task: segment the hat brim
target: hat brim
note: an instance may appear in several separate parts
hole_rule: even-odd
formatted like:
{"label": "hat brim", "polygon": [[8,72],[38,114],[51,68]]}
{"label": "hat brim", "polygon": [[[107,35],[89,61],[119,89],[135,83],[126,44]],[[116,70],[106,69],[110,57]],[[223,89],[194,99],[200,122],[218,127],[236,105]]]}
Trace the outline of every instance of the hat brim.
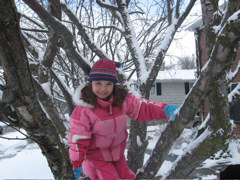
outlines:
{"label": "hat brim", "polygon": [[110,81],[116,83],[118,83],[118,80],[116,78],[112,77],[100,76],[102,77],[93,77],[89,76],[88,80],[89,82],[102,80],[106,81]]}

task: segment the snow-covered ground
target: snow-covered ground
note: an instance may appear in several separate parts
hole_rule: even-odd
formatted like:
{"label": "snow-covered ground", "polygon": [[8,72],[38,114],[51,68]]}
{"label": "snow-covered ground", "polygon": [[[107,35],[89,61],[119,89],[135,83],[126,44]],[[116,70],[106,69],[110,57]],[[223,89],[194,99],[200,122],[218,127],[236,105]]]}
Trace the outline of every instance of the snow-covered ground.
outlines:
{"label": "snow-covered ground", "polygon": [[[47,163],[46,158],[42,154],[37,144],[33,143],[30,143],[26,140],[11,140],[0,138],[0,180],[7,179],[53,179],[53,176]],[[8,138],[26,138],[21,133],[17,132],[10,132],[0,136]]]}
{"label": "snow-covered ground", "polygon": [[[0,138],[0,180],[7,179],[54,179],[52,174],[45,158],[42,154],[38,146],[34,143],[30,143],[26,140],[11,140]],[[240,142],[236,140],[229,145],[232,157],[227,156],[223,159],[219,158],[211,159],[206,160],[203,167],[212,167],[218,163],[223,162],[229,164],[240,164]],[[159,136],[159,133],[164,126],[151,126],[148,128],[149,134],[148,132],[149,142],[150,142],[148,147],[151,151]],[[14,138],[24,138],[24,136],[18,132],[9,132],[2,135],[3,137]],[[181,153],[186,146],[185,142],[175,145],[179,149],[175,149],[171,152],[177,155]],[[163,167],[159,171],[158,175],[162,175],[165,170],[171,167],[171,162],[167,160]],[[215,179],[217,175],[209,174],[201,178],[203,179]],[[187,130],[185,133],[186,137],[189,136],[189,132]],[[146,155],[146,161],[149,156],[150,155]]]}

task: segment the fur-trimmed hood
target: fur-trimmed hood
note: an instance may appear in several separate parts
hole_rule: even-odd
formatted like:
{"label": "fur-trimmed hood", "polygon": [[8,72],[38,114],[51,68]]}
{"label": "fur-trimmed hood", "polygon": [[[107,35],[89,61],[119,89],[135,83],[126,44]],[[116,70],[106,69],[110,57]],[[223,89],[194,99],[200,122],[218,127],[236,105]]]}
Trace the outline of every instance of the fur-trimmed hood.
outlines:
{"label": "fur-trimmed hood", "polygon": [[75,105],[81,106],[83,107],[94,108],[94,106],[86,102],[81,99],[81,90],[85,87],[86,83],[84,83],[76,89],[72,97]]}

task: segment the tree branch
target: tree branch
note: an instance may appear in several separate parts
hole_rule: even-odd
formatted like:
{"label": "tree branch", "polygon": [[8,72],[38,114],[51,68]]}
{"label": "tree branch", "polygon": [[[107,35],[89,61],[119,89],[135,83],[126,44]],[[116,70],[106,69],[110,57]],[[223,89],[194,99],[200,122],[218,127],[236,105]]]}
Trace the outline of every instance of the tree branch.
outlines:
{"label": "tree branch", "polygon": [[26,140],[30,138],[25,137],[27,138],[16,138],[18,137],[14,138],[10,138],[2,136],[0,136],[0,138],[10,140]]}
{"label": "tree branch", "polygon": [[61,3],[62,10],[64,11],[69,18],[77,27],[79,32],[78,33],[85,41],[88,45],[91,50],[98,56],[101,58],[107,58],[107,56],[102,49],[100,49],[96,44],[95,46],[95,42],[93,42],[87,33],[84,27],[83,26],[72,12],[73,11],[69,10],[67,6],[66,5],[66,4]]}
{"label": "tree branch", "polygon": [[48,33],[49,31],[46,29],[34,29],[30,28],[32,29],[25,28],[21,28],[21,30],[25,31],[38,32]]}
{"label": "tree branch", "polygon": [[63,141],[63,138],[60,137],[58,131],[42,105],[36,94],[31,73],[29,69],[28,61],[24,46],[20,35],[19,20],[14,2],[14,0],[0,0],[0,22],[1,26],[0,35],[0,58],[4,71],[8,77],[7,85],[10,89],[11,93],[15,96],[11,104],[16,111],[21,120],[21,127],[32,137],[37,141],[43,153],[47,159],[55,179],[74,179],[67,150]]}
{"label": "tree branch", "polygon": [[164,157],[166,156],[170,149],[174,141],[181,133],[186,125],[193,119],[196,111],[199,105],[212,89],[212,88],[219,76],[221,76],[227,68],[229,68],[232,62],[228,60],[233,56],[234,44],[240,36],[239,25],[240,27],[240,19],[236,19],[225,26],[224,37],[229,42],[227,47],[224,42],[221,35],[216,41],[215,47],[212,51],[212,56],[210,57],[208,62],[202,70],[201,75],[196,82],[194,86],[186,98],[184,102],[179,111],[179,113],[176,117],[176,121],[170,123],[170,124],[162,134],[156,145],[150,158],[148,162],[144,168],[144,173],[137,175],[137,178],[145,178],[154,177],[158,170],[161,165],[165,161]]}
{"label": "tree branch", "polygon": [[62,92],[65,98],[68,108],[68,111],[70,115],[74,109],[74,102],[73,102],[71,94],[69,94],[69,90],[68,92],[65,87],[67,87],[63,85],[63,81],[62,83],[61,81],[58,77],[56,73],[52,70],[51,69],[51,74],[54,79],[58,85]]}
{"label": "tree branch", "polygon": [[159,51],[151,69],[149,74],[147,82],[142,88],[143,89],[147,87],[151,87],[156,78],[158,73],[160,69],[166,53],[171,44],[172,41],[177,30],[183,22],[185,18],[186,18],[196,1],[197,0],[191,0],[185,10],[183,14],[177,19],[173,18],[178,22],[174,22],[168,26],[167,30],[165,32],[166,35],[165,35],[163,40],[160,46]]}
{"label": "tree branch", "polygon": [[85,58],[78,53],[77,53],[73,45],[73,37],[71,33],[65,26],[52,16],[40,5],[38,3],[36,0],[23,0],[32,10],[36,12],[45,24],[53,29],[55,33],[56,33],[61,36],[61,38],[63,41],[62,47],[65,51],[70,61],[71,60],[72,60],[81,67],[83,71],[87,74],[89,74],[90,70],[90,67],[86,60],[84,59]]}
{"label": "tree branch", "polygon": [[[49,68],[51,67],[54,61],[54,57],[55,57],[58,50],[59,49],[57,45],[58,39],[59,38],[57,33],[52,29],[50,29],[48,42],[47,45],[43,58],[42,62],[41,62],[44,67]],[[51,14],[59,20],[61,20],[61,12],[60,1],[58,0],[49,0],[49,4],[50,14]],[[45,80],[41,81],[42,74],[40,77],[40,81],[41,83],[45,83],[48,79],[43,77],[43,79]],[[49,76],[47,75],[42,75],[45,76]]]}
{"label": "tree branch", "polygon": [[24,14],[20,14],[21,17],[23,17],[29,21],[36,25],[42,29],[44,29],[44,26],[41,24],[35,21],[31,18],[27,16]]}
{"label": "tree branch", "polygon": [[104,1],[100,0],[96,0],[97,4],[102,7],[106,8],[112,11],[118,11],[118,7],[117,6],[112,4],[106,3]]}
{"label": "tree branch", "polygon": [[85,25],[84,26],[84,27],[88,27],[87,28],[96,30],[105,29],[107,28],[114,29],[120,32],[120,33],[124,33],[124,30],[117,27],[118,26],[110,25],[102,26],[92,27]]}

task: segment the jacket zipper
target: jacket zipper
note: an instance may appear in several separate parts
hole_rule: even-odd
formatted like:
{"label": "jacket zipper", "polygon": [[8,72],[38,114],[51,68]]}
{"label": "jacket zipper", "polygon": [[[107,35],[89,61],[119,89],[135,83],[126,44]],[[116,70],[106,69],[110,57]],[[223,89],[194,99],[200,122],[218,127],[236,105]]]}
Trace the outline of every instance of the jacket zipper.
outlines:
{"label": "jacket zipper", "polygon": [[113,123],[114,127],[114,132],[112,142],[110,146],[110,152],[112,160],[114,160],[112,153],[112,148],[116,135],[116,129],[117,131],[116,123],[116,119],[114,116],[113,121],[114,125]]}
{"label": "jacket zipper", "polygon": [[112,114],[112,106],[113,105],[109,104],[109,112],[111,116]]}

